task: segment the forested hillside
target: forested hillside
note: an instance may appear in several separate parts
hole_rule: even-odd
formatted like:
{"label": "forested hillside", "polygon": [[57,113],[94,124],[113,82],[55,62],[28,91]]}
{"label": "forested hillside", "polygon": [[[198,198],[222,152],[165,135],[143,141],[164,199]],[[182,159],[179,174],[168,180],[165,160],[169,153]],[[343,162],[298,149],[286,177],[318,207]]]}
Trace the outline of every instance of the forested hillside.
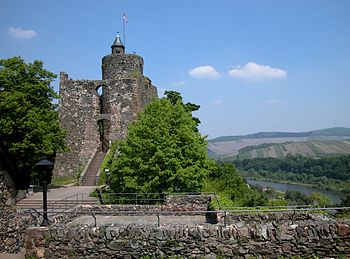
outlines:
{"label": "forested hillside", "polygon": [[262,178],[280,181],[288,181],[312,184],[325,189],[336,189],[341,191],[350,193],[350,155],[334,157],[327,157],[318,159],[314,159],[301,156],[288,156],[280,159],[276,158],[260,158],[236,160],[233,162],[245,177],[258,178]]}

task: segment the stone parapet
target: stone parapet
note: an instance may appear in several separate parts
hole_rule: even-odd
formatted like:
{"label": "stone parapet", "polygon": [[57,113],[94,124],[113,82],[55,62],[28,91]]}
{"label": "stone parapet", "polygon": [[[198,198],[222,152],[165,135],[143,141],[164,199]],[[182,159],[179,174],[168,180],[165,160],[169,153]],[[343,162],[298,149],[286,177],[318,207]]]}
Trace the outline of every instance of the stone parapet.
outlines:
{"label": "stone parapet", "polygon": [[119,77],[122,75],[133,75],[137,74],[139,75],[143,75],[143,68],[144,62],[141,56],[131,54],[127,54],[121,53],[119,54],[111,54],[103,57],[102,62],[102,79],[104,80]]}
{"label": "stone parapet", "polygon": [[256,257],[271,258],[299,256],[306,257],[310,256],[329,257],[335,257],[341,255],[350,256],[350,227],[348,222],[304,222],[297,225],[290,225],[285,223],[273,224],[259,224],[248,226],[243,226],[232,225],[227,227],[214,225],[188,226],[163,226],[159,227],[146,225],[142,226],[131,225],[125,226],[81,227],[77,226],[71,227],[29,228],[26,233],[26,244],[27,256],[33,256],[37,258],[139,258],[145,256],[154,258],[178,256],[182,258],[215,258],[219,257],[226,258],[243,258]]}

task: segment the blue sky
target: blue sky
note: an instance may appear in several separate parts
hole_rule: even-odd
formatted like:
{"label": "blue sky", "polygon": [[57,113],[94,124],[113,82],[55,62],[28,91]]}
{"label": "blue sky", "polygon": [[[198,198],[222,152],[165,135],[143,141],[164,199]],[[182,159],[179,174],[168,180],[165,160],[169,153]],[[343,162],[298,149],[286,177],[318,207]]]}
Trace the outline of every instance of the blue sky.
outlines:
{"label": "blue sky", "polygon": [[[118,31],[122,33],[122,18],[124,11],[129,19],[126,28],[126,48],[129,53],[135,52],[145,59],[144,71],[157,87],[160,95],[165,90],[179,91],[185,100],[202,105],[196,115],[203,121],[199,129],[210,138],[225,135],[235,135],[266,131],[303,131],[338,126],[350,127],[350,0],[219,0],[215,1],[185,0],[170,1],[160,0],[137,1],[99,0],[0,0],[0,58],[7,58],[20,55],[28,62],[38,59],[43,61],[45,68],[55,73],[65,71],[74,79],[101,79],[101,58],[110,53],[110,47]],[[58,91],[58,80],[53,85]]]}

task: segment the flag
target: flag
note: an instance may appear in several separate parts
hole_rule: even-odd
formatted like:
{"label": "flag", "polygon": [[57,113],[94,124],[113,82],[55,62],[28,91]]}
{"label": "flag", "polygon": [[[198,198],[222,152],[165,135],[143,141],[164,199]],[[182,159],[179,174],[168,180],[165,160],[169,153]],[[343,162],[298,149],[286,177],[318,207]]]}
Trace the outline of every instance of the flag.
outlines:
{"label": "flag", "polygon": [[125,13],[123,15],[123,20],[126,25],[128,23],[128,19]]}

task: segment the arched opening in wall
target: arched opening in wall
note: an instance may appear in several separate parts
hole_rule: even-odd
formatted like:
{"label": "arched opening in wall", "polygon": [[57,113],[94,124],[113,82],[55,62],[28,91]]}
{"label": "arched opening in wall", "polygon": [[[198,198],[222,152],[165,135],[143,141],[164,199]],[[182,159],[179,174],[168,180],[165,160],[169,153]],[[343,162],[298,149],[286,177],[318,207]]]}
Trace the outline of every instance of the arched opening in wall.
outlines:
{"label": "arched opening in wall", "polygon": [[109,147],[110,121],[107,119],[102,119],[98,121],[99,132],[100,140],[100,144],[98,150],[103,152],[107,152],[109,148]]}
{"label": "arched opening in wall", "polygon": [[99,98],[99,110],[100,114],[104,114],[106,109],[105,108],[105,104],[106,100],[105,95],[105,86],[103,85],[99,85],[96,89],[96,93],[98,94]]}

